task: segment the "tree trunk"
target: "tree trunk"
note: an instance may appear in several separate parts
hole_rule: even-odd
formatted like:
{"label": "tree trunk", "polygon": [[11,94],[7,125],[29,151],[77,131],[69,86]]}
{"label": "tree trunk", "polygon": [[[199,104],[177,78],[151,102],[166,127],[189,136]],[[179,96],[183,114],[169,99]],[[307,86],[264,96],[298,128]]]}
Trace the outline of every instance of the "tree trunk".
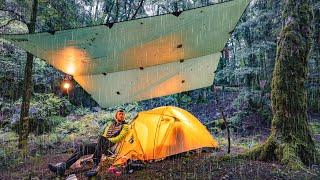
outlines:
{"label": "tree trunk", "polygon": [[[33,55],[29,53],[27,53],[27,60],[25,68],[24,80],[23,91],[22,101],[21,108],[20,118],[19,139],[19,143],[18,147],[26,153],[27,151],[28,140],[29,126],[29,110],[31,94],[32,84],[32,75],[33,59]],[[28,25],[28,29],[30,34],[35,32],[36,17],[37,11],[38,2],[37,0],[33,0],[32,10],[31,15],[30,23]]]}
{"label": "tree trunk", "polygon": [[[319,75],[320,71],[320,8],[314,8],[314,22],[313,20],[314,28],[314,37],[313,35],[314,42],[313,47],[314,45],[313,52],[314,50],[314,55],[316,66],[317,71],[318,75]],[[320,83],[319,80],[320,77],[318,76],[317,82],[317,86]]]}
{"label": "tree trunk", "polygon": [[5,0],[0,0],[0,9],[4,9],[5,4]]}
{"label": "tree trunk", "polygon": [[309,52],[311,39],[310,38],[311,33],[310,24],[312,20],[312,13],[311,13],[308,0],[288,0],[285,2],[284,19],[284,25],[279,39],[274,71],[273,72],[271,97],[273,116],[271,134],[265,143],[261,146],[254,149],[251,153],[252,156],[261,160],[277,160],[284,164],[286,164],[295,169],[303,168],[303,164],[309,165],[315,163],[318,159],[314,141],[307,122],[307,102],[305,84],[307,77],[307,57]]}

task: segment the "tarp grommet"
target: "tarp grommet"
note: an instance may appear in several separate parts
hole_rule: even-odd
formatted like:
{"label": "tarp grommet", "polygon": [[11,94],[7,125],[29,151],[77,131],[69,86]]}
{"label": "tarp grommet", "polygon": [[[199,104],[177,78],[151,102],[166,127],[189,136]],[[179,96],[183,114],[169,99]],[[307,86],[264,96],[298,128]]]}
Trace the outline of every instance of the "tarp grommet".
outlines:
{"label": "tarp grommet", "polygon": [[178,12],[173,12],[172,14],[177,17],[181,15],[180,14],[184,11],[176,11]]}
{"label": "tarp grommet", "polygon": [[103,24],[108,27],[109,27],[110,30],[114,24],[115,23],[105,23],[107,24]]}
{"label": "tarp grommet", "polygon": [[54,35],[56,31],[54,30],[51,30],[47,31],[49,34]]}

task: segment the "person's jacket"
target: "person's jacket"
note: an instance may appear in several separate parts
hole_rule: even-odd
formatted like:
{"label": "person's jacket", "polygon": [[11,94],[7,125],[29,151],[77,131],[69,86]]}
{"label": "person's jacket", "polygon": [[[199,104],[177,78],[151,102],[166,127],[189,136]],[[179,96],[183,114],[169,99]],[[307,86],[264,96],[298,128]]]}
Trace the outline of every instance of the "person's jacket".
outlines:
{"label": "person's jacket", "polygon": [[124,121],[120,123],[115,120],[114,119],[113,123],[106,127],[102,136],[103,136],[109,140],[110,141],[114,143],[116,143],[122,140],[127,134],[129,130],[129,125],[125,122]]}

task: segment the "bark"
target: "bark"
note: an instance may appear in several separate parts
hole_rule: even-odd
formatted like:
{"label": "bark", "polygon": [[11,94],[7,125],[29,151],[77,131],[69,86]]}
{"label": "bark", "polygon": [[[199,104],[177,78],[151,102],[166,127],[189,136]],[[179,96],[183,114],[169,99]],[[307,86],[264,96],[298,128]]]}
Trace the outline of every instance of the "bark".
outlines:
{"label": "bark", "polygon": [[[21,106],[19,136],[19,143],[18,147],[25,152],[27,152],[28,141],[29,125],[29,110],[31,94],[32,86],[32,77],[33,59],[33,55],[29,53],[27,53],[27,60],[25,68],[24,80],[23,91],[22,102]],[[38,2],[37,0],[33,0],[32,10],[30,22],[28,25],[28,29],[30,34],[35,32],[36,17],[37,11]]]}
{"label": "bark", "polygon": [[297,169],[302,168],[304,164],[309,165],[318,162],[318,154],[307,120],[307,103],[305,83],[307,79],[307,57],[310,49],[311,39],[310,40],[311,32],[310,26],[312,19],[312,15],[308,0],[287,0],[285,6],[284,15],[284,26],[280,34],[274,71],[273,72],[271,97],[273,116],[271,134],[265,143],[248,153],[252,158],[263,160],[276,160],[288,165],[292,168]]}
{"label": "bark", "polygon": [[314,46],[313,50],[315,55],[316,63],[316,67],[318,70],[319,73],[320,71],[320,8],[314,8],[314,22],[313,20],[314,28],[314,37],[313,35],[314,42]]}

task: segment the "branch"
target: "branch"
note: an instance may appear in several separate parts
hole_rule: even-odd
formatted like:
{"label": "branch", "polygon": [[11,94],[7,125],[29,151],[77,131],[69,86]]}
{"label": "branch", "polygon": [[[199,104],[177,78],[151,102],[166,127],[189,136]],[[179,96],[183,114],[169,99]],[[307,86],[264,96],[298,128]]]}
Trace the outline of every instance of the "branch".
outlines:
{"label": "branch", "polygon": [[141,7],[142,7],[144,0],[141,0],[139,5],[137,9],[136,10],[136,11],[132,17],[130,18],[133,19],[134,19],[138,12]]}
{"label": "branch", "polygon": [[15,16],[15,17],[19,19],[15,19],[22,22],[26,24],[28,24],[24,17],[20,14],[16,13],[14,10],[10,10],[0,9],[0,11],[11,13],[11,15]]}
{"label": "branch", "polygon": [[117,0],[116,3],[116,14],[114,22],[117,22],[118,21],[119,13],[119,0]]}
{"label": "branch", "polygon": [[105,24],[109,23],[111,15],[111,12],[113,8],[115,3],[113,3],[111,7],[112,8],[108,8],[111,10],[107,11],[107,14],[104,20],[104,24]]}
{"label": "branch", "polygon": [[[159,5],[158,8],[158,11],[161,11],[159,9],[162,8],[164,10],[166,11],[164,13],[167,13],[171,11],[169,10],[164,6],[163,5]],[[164,14],[162,13],[157,13],[157,15],[162,14]]]}

